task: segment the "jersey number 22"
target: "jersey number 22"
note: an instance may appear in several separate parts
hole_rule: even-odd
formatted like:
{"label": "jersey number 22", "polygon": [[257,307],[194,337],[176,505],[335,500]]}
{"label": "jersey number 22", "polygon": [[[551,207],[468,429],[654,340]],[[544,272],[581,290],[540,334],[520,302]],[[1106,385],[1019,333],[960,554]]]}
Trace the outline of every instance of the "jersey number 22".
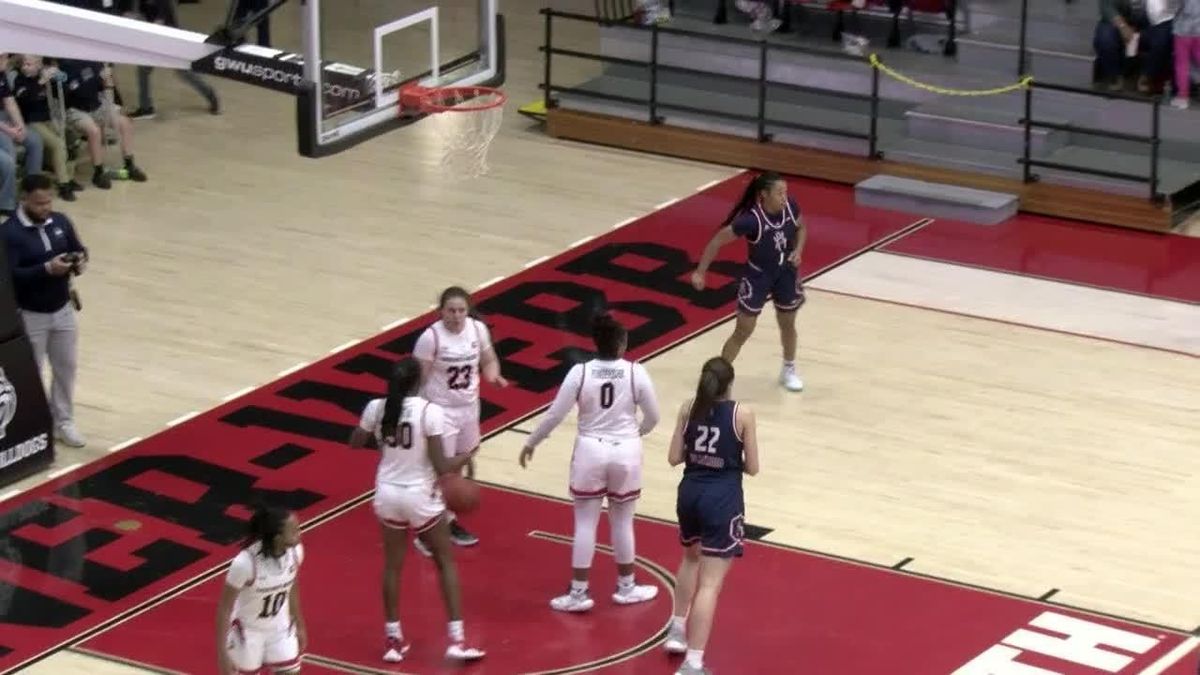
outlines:
{"label": "jersey number 22", "polygon": [[697,426],[697,436],[694,445],[693,451],[699,453],[716,454],[717,450],[716,445],[720,437],[720,428],[713,426]]}

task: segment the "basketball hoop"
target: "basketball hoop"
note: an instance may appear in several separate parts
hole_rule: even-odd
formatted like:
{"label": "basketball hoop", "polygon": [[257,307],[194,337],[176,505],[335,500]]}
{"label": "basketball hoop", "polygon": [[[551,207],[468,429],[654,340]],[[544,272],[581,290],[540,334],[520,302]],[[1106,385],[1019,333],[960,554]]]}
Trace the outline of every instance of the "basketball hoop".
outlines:
{"label": "basketball hoop", "polygon": [[436,128],[442,143],[441,167],[454,173],[471,177],[479,177],[488,172],[487,157],[488,150],[500,127],[507,98],[504,92],[496,88],[476,86],[426,87],[414,84],[402,88],[400,94],[400,115],[416,112],[440,116]]}

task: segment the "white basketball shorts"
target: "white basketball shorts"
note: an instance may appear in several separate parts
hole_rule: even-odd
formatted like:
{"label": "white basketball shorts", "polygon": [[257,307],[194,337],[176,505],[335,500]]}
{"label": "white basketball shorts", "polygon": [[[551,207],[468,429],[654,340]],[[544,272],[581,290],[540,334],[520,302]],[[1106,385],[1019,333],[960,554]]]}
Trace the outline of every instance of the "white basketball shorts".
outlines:
{"label": "white basketball shorts", "polygon": [[403,486],[386,483],[378,483],[372,504],[378,518],[384,525],[396,529],[411,529],[414,533],[419,534],[433,527],[447,508],[435,483],[407,486]]}
{"label": "white basketball shorts", "polygon": [[642,479],[642,444],[640,438],[603,438],[580,436],[576,438],[571,464],[570,491],[574,498],[579,499],[607,497],[610,502],[622,502],[637,499],[640,495]]}
{"label": "white basketball shorts", "polygon": [[258,631],[244,628],[236,622],[231,629],[227,641],[227,652],[238,671],[243,674],[257,674],[265,667],[277,673],[297,672],[301,665],[301,656],[299,652],[299,641],[292,626],[284,631]]}
{"label": "white basketball shorts", "polygon": [[446,456],[451,457],[461,454],[467,454],[479,446],[481,438],[480,427],[480,408],[478,404],[471,406],[464,406],[444,407],[444,430],[442,438],[443,446]]}

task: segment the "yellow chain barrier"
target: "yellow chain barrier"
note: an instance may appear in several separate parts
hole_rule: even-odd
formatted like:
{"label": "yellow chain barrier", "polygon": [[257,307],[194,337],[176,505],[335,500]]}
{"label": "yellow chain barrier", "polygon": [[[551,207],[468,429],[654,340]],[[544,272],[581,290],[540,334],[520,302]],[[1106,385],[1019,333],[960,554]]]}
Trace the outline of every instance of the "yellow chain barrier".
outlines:
{"label": "yellow chain barrier", "polygon": [[917,81],[894,70],[882,63],[877,54],[872,53],[869,58],[870,64],[875,68],[895,79],[916,88],[942,95],[967,97],[1000,95],[1029,87],[1033,81],[1033,76],[1026,76],[1016,83],[1002,87],[978,90],[951,89],[928,84]]}

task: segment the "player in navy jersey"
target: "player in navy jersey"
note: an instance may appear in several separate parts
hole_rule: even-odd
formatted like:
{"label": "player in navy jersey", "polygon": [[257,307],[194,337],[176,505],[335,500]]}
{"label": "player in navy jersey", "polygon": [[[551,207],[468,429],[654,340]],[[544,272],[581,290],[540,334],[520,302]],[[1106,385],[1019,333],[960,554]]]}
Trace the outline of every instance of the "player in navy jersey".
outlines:
{"label": "player in navy jersey", "polygon": [[799,391],[804,388],[795,366],[797,341],[796,312],[804,303],[805,297],[799,273],[799,264],[807,233],[797,203],[788,196],[786,182],[777,174],[768,171],[753,179],[735,206],[707,245],[692,276],[692,284],[698,290],[704,290],[707,269],[721,247],[737,238],[747,241],[747,258],[738,289],[736,329],[723,346],[722,355],[728,363],[733,363],[743,345],[753,333],[758,317],[769,298],[774,302],[781,336],[783,359],[780,382],[789,391]]}
{"label": "player in navy jersey", "polygon": [[717,599],[733,559],[742,556],[744,509],[742,474],[756,475],[760,469],[754,416],[748,407],[729,398],[735,374],[732,365],[723,357],[713,357],[703,365],[695,398],[681,406],[668,452],[671,466],[686,465],[678,489],[676,511],[685,554],[678,571],[674,613],[664,647],[670,653],[687,653],[676,675],[698,675],[709,672],[703,667],[703,652],[712,628]]}

